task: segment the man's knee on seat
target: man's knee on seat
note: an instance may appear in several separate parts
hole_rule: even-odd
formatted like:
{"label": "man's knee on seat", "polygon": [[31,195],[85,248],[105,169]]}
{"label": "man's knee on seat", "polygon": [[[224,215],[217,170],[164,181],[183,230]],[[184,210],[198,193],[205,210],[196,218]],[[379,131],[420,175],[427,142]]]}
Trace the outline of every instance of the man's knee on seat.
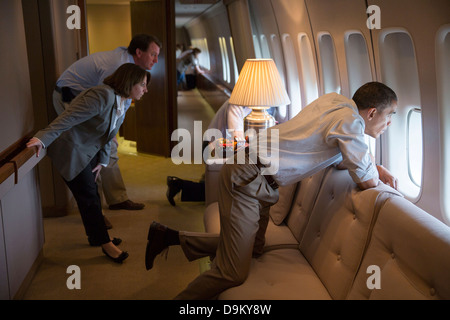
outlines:
{"label": "man's knee on seat", "polygon": [[245,282],[246,278],[247,280],[249,270],[248,269],[246,270],[235,270],[226,276],[226,278],[230,283],[230,287],[238,286]]}

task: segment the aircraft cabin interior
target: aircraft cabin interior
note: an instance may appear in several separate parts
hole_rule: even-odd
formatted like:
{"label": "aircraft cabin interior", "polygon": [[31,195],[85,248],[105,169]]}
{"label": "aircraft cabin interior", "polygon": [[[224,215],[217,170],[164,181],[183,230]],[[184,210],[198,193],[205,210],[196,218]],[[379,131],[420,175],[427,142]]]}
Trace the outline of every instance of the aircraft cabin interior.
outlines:
{"label": "aircraft cabin interior", "polygon": [[[3,0],[0,1],[0,102],[0,300],[171,300],[197,279],[219,268],[216,264],[235,256],[222,254],[187,259],[184,236],[196,233],[222,238],[227,231],[225,210],[238,210],[236,206],[224,204],[228,185],[238,190],[242,187],[226,180],[227,159],[242,146],[251,146],[253,136],[246,129],[256,128],[260,136],[302,116],[317,101],[328,95],[349,101],[365,83],[380,82],[396,92],[396,108],[377,138],[360,131],[358,140],[375,169],[382,168],[397,179],[396,185],[380,182],[374,187],[361,189],[348,171],[330,163],[298,181],[278,186],[276,173],[262,182],[270,193],[256,204],[249,200],[243,213],[258,210],[264,236],[253,235],[255,243],[262,240],[261,254],[248,260],[246,276],[216,295],[214,300],[249,300],[268,307],[271,300],[449,300],[450,292],[450,0]],[[56,164],[56,157],[66,157],[62,151],[57,155],[44,145],[37,158],[36,149],[26,145],[47,126],[79,116],[75,108],[88,93],[81,89],[61,115],[53,106],[60,76],[76,62],[95,54],[126,49],[135,35],[148,34],[159,40],[146,83],[142,84],[142,97],[131,90],[127,98],[109,87],[118,106],[117,117],[124,121],[116,128],[108,119],[102,124],[117,132],[94,151],[116,142],[117,161],[128,197],[128,208],[108,203],[106,178],[99,183],[97,217],[104,216],[108,235],[127,256],[124,262],[110,256],[103,247],[89,245],[81,210],[61,172],[68,163]],[[150,232],[154,221],[179,231],[182,244],[157,250],[149,263]],[[224,137],[212,123],[232,106],[242,115],[239,124],[246,133],[239,137],[229,130]],[[93,143],[93,136],[66,151],[70,155]],[[188,201],[187,185],[200,187]],[[203,311],[174,308],[173,314]],[[187,68],[179,71],[187,56],[192,57]],[[237,242],[229,246],[238,251],[242,245]],[[135,54],[129,64],[139,65]],[[277,194],[277,201],[270,203],[271,194]],[[293,164],[292,175],[301,162]],[[81,153],[75,162],[85,161]],[[258,171],[268,168],[257,163]],[[284,154],[299,152],[290,148]],[[82,126],[90,120],[76,122]]]}

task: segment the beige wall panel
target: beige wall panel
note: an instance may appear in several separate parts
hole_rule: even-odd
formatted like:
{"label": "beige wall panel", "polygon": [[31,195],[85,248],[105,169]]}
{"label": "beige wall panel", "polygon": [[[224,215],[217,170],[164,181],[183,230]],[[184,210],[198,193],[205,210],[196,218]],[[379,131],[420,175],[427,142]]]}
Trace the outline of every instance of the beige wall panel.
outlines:
{"label": "beige wall panel", "polygon": [[95,5],[91,4],[87,6],[87,16],[89,40],[89,53],[113,50],[119,46],[123,46],[127,47],[132,37],[131,30],[130,5]]}

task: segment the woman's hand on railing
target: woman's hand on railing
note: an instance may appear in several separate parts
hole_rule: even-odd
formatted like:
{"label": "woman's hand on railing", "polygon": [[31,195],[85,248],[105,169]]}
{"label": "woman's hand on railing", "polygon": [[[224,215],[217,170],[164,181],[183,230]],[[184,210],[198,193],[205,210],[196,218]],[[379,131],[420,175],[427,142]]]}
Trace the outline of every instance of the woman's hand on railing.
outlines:
{"label": "woman's hand on railing", "polygon": [[28,149],[29,148],[36,147],[36,157],[39,157],[40,152],[43,147],[42,142],[37,138],[33,137],[28,141],[26,145]]}

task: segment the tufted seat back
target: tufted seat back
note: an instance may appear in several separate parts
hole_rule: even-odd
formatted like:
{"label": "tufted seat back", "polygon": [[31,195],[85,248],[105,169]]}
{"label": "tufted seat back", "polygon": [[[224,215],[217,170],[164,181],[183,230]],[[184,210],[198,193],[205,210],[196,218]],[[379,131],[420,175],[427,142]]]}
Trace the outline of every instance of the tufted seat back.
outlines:
{"label": "tufted seat back", "polygon": [[307,226],[300,244],[300,250],[324,284],[333,299],[345,299],[352,285],[368,243],[377,214],[387,197],[384,191],[377,188],[360,191],[352,180],[347,170],[337,170],[331,167],[325,174],[321,188],[314,203]]}
{"label": "tufted seat back", "polygon": [[279,201],[271,207],[270,214],[273,223],[278,226],[284,223],[288,226],[298,243],[299,243],[302,238],[318,193],[325,173],[331,169],[327,168],[305,179],[298,183],[286,186],[279,187]]}

